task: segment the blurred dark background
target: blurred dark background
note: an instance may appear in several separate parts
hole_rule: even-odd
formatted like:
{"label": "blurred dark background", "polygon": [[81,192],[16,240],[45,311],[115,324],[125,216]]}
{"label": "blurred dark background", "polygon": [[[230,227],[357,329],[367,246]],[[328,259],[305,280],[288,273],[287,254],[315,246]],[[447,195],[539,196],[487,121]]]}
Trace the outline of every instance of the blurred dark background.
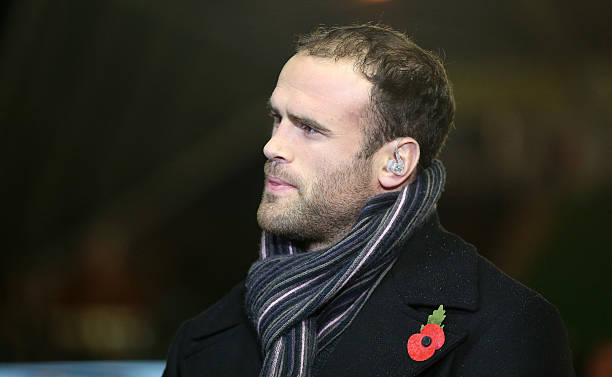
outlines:
{"label": "blurred dark background", "polygon": [[612,160],[609,156],[612,134],[612,3],[603,0],[565,1],[394,1],[324,0],[300,1],[263,0],[253,1],[24,0],[2,2],[0,20],[0,192],[2,199],[0,273],[0,361],[164,358],[173,334],[182,321],[200,312],[243,278],[257,255],[259,232],[255,217],[262,187],[262,148],[270,132],[265,105],[283,63],[291,56],[295,34],[310,31],[315,25],[380,21],[407,32],[421,45],[442,55],[455,88],[458,109],[456,125],[442,157],[448,169],[448,184],[439,209],[444,226],[478,246],[480,252],[514,277],[543,294],[558,307],[567,326],[579,376],[600,376],[612,363],[611,287],[612,257],[608,237],[612,230]]}

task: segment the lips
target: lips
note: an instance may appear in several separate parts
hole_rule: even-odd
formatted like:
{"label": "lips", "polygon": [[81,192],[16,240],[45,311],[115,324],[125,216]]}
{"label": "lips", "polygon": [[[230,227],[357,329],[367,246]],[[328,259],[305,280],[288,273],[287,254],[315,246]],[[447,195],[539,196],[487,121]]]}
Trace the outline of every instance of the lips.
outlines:
{"label": "lips", "polygon": [[265,190],[274,193],[281,193],[284,191],[298,190],[300,186],[300,180],[295,176],[288,172],[287,167],[275,160],[269,160],[264,164],[265,186]]}
{"label": "lips", "polygon": [[282,179],[275,176],[267,175],[266,176],[266,188],[271,191],[276,192],[293,189],[296,189],[296,187],[287,182]]}

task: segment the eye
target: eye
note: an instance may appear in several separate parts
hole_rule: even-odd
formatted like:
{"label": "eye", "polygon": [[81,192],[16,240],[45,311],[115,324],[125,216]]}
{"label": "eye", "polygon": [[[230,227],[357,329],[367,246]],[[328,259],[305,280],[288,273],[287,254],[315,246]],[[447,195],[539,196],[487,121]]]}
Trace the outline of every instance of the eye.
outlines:
{"label": "eye", "polygon": [[308,135],[314,135],[320,133],[317,130],[309,126],[299,123],[297,125],[302,131]]}

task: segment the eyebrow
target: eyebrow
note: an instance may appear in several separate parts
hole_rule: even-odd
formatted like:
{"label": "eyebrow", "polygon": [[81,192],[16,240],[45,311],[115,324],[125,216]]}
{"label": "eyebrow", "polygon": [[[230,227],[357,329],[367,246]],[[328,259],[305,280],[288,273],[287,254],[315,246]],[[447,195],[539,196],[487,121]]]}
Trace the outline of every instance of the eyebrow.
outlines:
{"label": "eyebrow", "polygon": [[[302,125],[313,129],[323,134],[330,134],[332,131],[315,120],[310,118],[299,116],[294,114],[288,113],[287,115],[290,120],[294,123],[298,123]],[[280,115],[280,113],[272,104],[270,100],[267,101],[267,107],[270,113],[276,115]]]}

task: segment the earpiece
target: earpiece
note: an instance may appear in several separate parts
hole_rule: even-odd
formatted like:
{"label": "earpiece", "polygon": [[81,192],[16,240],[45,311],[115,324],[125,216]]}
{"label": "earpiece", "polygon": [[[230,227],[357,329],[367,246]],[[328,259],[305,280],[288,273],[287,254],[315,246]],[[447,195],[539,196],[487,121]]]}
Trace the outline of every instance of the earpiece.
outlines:
{"label": "earpiece", "polygon": [[387,170],[392,173],[399,176],[403,174],[404,174],[406,167],[399,153],[399,141],[398,141],[395,148],[395,159],[389,159],[387,166]]}

